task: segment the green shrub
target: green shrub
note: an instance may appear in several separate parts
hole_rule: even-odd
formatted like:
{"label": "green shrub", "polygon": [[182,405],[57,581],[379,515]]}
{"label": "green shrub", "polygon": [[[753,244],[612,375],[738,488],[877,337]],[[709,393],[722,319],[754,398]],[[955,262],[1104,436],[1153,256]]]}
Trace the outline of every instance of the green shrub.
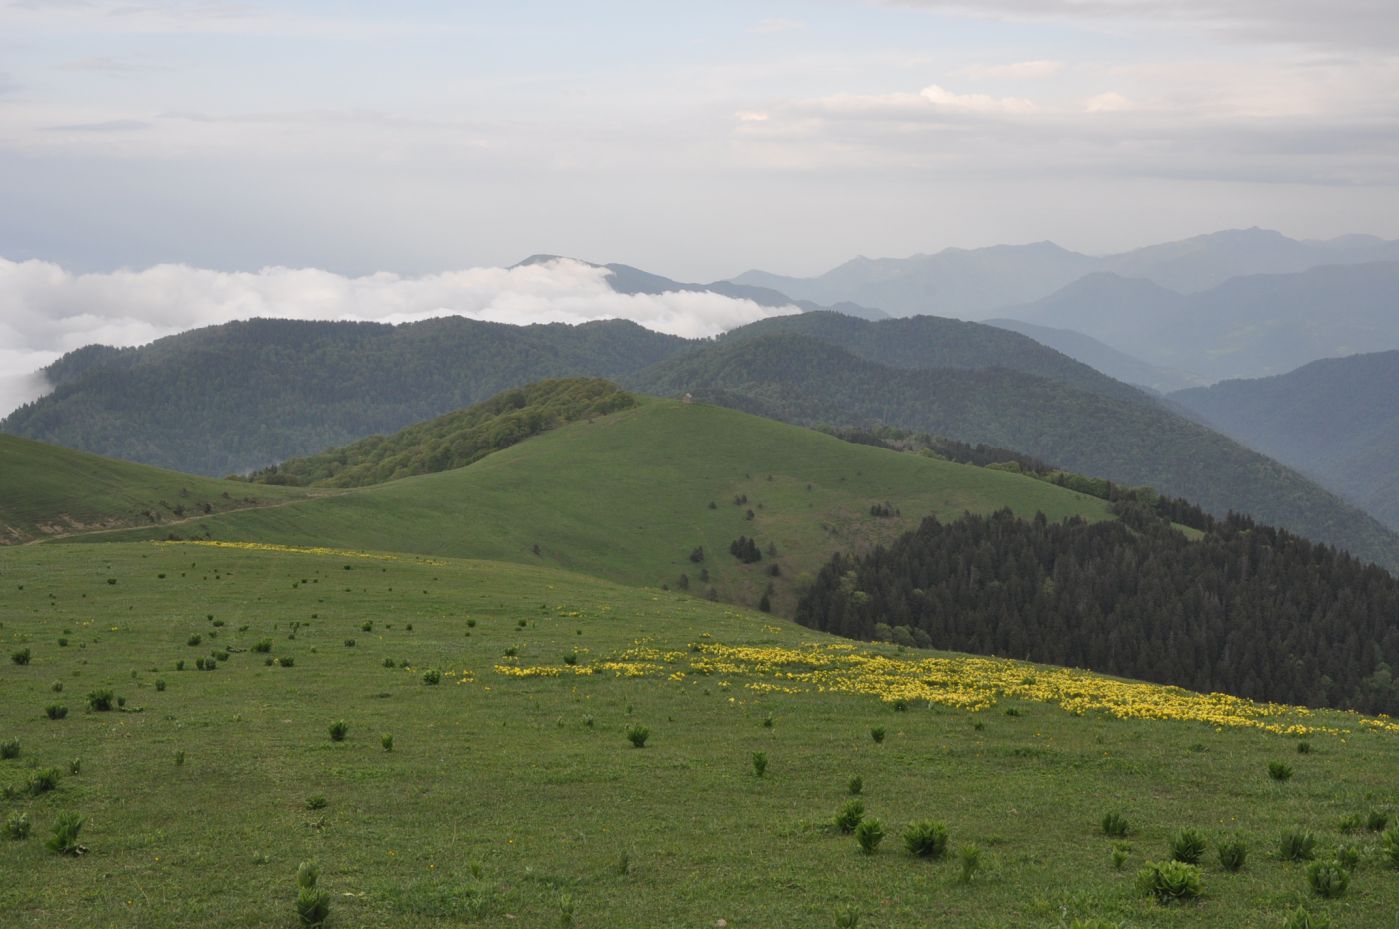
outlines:
{"label": "green shrub", "polygon": [[187,645],[191,647],[198,647],[202,642],[202,636],[199,634],[191,634],[187,640]]}
{"label": "green shrub", "polygon": [[322,795],[316,795],[307,798],[306,803],[307,809],[312,811],[319,810],[326,808],[328,804],[327,798]]}
{"label": "green shrub", "polygon": [[263,638],[256,642],[252,647],[252,652],[265,654],[271,652],[273,645],[273,640],[270,638]]}
{"label": "green shrub", "polygon": [[874,854],[885,835],[885,831],[881,822],[877,819],[864,819],[856,826],[854,834],[861,851],[867,854]]}
{"label": "green shrub", "polygon": [[31,794],[36,796],[56,790],[61,775],[57,768],[48,768],[35,771],[31,776],[28,783],[28,789]]}
{"label": "green shrub", "polygon": [[752,765],[756,776],[760,778],[764,778],[768,763],[767,755],[763,752],[754,752],[752,755]]}
{"label": "green shrub", "polygon": [[1204,835],[1196,829],[1184,828],[1173,834],[1170,840],[1170,850],[1172,860],[1194,865],[1199,863],[1205,852],[1207,845],[1207,841]]}
{"label": "green shrub", "polygon": [[183,766],[185,761],[185,753],[182,748],[174,753],[174,762],[176,766]]}
{"label": "green shrub", "polygon": [[81,770],[81,759],[77,758],[69,760],[68,769],[70,775],[75,776],[79,774]]}
{"label": "green shrub", "polygon": [[1356,813],[1350,813],[1342,817],[1338,822],[1338,829],[1342,832],[1351,832],[1358,831],[1362,825],[1362,818],[1360,814]]}
{"label": "green shrub", "polygon": [[49,849],[58,854],[78,856],[86,852],[86,847],[78,843],[77,838],[86,819],[75,812],[67,811],[59,814],[53,824],[52,835],[46,844]]}
{"label": "green shrub", "polygon": [[111,710],[115,698],[113,692],[108,689],[92,690],[87,696],[87,702],[90,710],[98,712],[106,712]]}
{"label": "green shrub", "polygon": [[438,685],[442,677],[441,671],[437,669],[429,669],[423,672],[422,679],[425,685]]}
{"label": "green shrub", "polygon": [[503,653],[504,657],[516,657],[518,654],[518,647],[514,646],[508,646]]}
{"label": "green shrub", "polygon": [[770,729],[774,727],[775,723],[775,719],[773,714],[769,712],[765,716],[762,723],[763,727]]}
{"label": "green shrub", "polygon": [[12,662],[17,665],[23,666],[29,664],[32,656],[31,650],[27,647],[14,651],[11,655]]}
{"label": "green shrub", "polygon": [[847,787],[848,793],[852,796],[857,796],[861,794],[863,789],[863,778],[857,775],[850,778]]}
{"label": "green shrub", "polygon": [[1237,872],[1244,866],[1247,855],[1247,846],[1239,837],[1229,837],[1218,842],[1217,849],[1219,863],[1224,870],[1231,872]]}
{"label": "green shrub", "polygon": [[972,842],[960,847],[958,853],[958,859],[960,870],[957,881],[964,884],[972,882],[982,868],[982,851],[980,847]]}
{"label": "green shrub", "polygon": [[277,659],[278,665],[283,668],[290,668],[294,666],[295,660],[293,656],[283,656]]}
{"label": "green shrub", "polygon": [[1154,897],[1162,904],[1198,898],[1202,889],[1202,878],[1200,870],[1196,865],[1174,860],[1161,863],[1150,863],[1138,874],[1138,886],[1142,893]]}
{"label": "green shrub", "polygon": [[296,909],[300,923],[304,926],[322,926],[329,915],[329,894],[316,886],[320,870],[314,862],[302,862],[298,868],[296,878],[298,889]]}
{"label": "green shrub", "polygon": [[19,757],[21,750],[21,744],[17,738],[12,738],[0,743],[0,759],[13,759]]}
{"label": "green shrub", "polygon": [[343,720],[337,720],[328,727],[329,734],[332,741],[339,742],[344,740],[348,731],[348,724]]}
{"label": "green shrub", "polygon": [[396,663],[394,659],[390,658],[384,658],[383,661],[383,667],[388,669],[392,669],[396,667]]}
{"label": "green shrub", "polygon": [[904,846],[910,853],[918,857],[937,859],[945,855],[949,839],[947,827],[943,823],[928,820],[914,822],[907,826],[903,833]]}
{"label": "green shrub", "polygon": [[55,680],[51,686],[51,690],[56,693],[61,693],[64,689],[64,682],[60,680]]}
{"label": "green shrub", "polygon": [[1304,740],[1297,743],[1296,750],[1299,754],[1310,754],[1312,750],[1312,747],[1310,742]]}
{"label": "green shrub", "polygon": [[5,821],[3,829],[6,838],[17,841],[26,839],[30,835],[31,826],[27,813],[17,812],[10,815]]}
{"label": "green shrub", "polygon": [[1378,809],[1372,809],[1367,813],[1365,823],[1366,827],[1369,831],[1382,832],[1386,829],[1389,821],[1389,815],[1386,810]]}
{"label": "green shrub", "polygon": [[1304,861],[1311,860],[1314,856],[1316,841],[1315,835],[1309,831],[1303,830],[1293,830],[1283,834],[1280,844],[1280,857],[1286,861]]}
{"label": "green shrub", "polygon": [[875,726],[870,729],[870,733],[871,737],[875,743],[881,743],[884,741],[886,733],[885,727],[881,726]]}
{"label": "green shrub", "polygon": [[847,834],[852,833],[863,819],[865,808],[863,802],[857,799],[853,799],[846,802],[841,808],[835,818],[835,824],[839,831]]}
{"label": "green shrub", "polygon": [[70,644],[68,638],[64,637],[60,637],[57,641],[58,647],[66,647]]}
{"label": "green shrub", "polygon": [[1276,781],[1283,782],[1290,780],[1293,775],[1293,769],[1291,765],[1281,761],[1273,761],[1268,763],[1268,773],[1270,778]]}
{"label": "green shrub", "polygon": [[158,692],[164,692],[166,688],[166,681],[163,679],[157,679],[154,683],[155,690]]}
{"label": "green shrub", "polygon": [[373,628],[373,621],[366,621],[360,625],[363,632],[371,632]]}
{"label": "green shrub", "polygon": [[1129,833],[1129,825],[1127,820],[1120,812],[1110,811],[1104,814],[1100,823],[1102,833],[1108,837],[1123,838]]}
{"label": "green shrub", "polygon": [[575,918],[575,902],[571,894],[562,893],[557,902],[559,914],[559,924],[562,929],[569,929],[576,925]]}
{"label": "green shrub", "polygon": [[47,716],[50,720],[60,720],[66,718],[68,711],[67,707],[61,704],[51,704],[47,706],[45,711]]}
{"label": "green shrub", "polygon": [[385,752],[393,752],[394,738],[392,734],[386,733],[381,736],[381,744]]}
{"label": "green shrub", "polygon": [[633,746],[639,749],[644,747],[649,736],[649,729],[641,725],[632,725],[626,731],[626,736]]}
{"label": "green shrub", "polygon": [[563,654],[563,661],[566,666],[576,666],[578,658],[576,651],[570,651]]}
{"label": "green shrub", "polygon": [[1327,899],[1331,899],[1341,896],[1345,891],[1350,881],[1350,873],[1337,859],[1312,862],[1308,867],[1307,872],[1308,882],[1315,894]]}
{"label": "green shrub", "polygon": [[348,638],[344,640],[344,645],[347,647],[356,647],[356,639],[352,638]]}

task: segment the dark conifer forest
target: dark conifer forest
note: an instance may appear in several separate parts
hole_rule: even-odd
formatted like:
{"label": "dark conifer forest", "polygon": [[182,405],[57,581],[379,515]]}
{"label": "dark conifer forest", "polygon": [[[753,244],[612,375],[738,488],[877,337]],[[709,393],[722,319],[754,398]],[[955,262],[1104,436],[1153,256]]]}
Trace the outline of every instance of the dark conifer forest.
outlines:
{"label": "dark conifer forest", "polygon": [[[1263,700],[1381,712],[1399,711],[1399,690],[1392,673],[1399,660],[1399,580],[1334,549],[1236,515],[1216,521],[1191,506],[1127,495],[1113,503],[1121,521],[1019,519],[1006,510],[987,516],[968,515],[948,524],[931,517],[893,544],[859,556],[834,555],[797,606],[796,620],[810,627],[864,640],[876,639],[1079,667],[1204,691],[1222,691]],[[1194,542],[1171,521],[1194,523],[1203,536]]]}

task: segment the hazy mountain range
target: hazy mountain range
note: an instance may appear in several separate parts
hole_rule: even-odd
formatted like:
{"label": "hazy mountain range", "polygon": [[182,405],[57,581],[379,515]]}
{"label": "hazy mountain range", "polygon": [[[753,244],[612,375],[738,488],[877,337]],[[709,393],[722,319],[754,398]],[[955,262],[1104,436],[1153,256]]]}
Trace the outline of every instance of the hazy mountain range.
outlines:
{"label": "hazy mountain range", "polygon": [[1182,295],[1203,292],[1240,276],[1294,273],[1322,266],[1399,260],[1399,243],[1356,234],[1323,241],[1297,241],[1273,231],[1254,228],[1219,232],[1105,256],[1092,256],[1070,251],[1050,242],[971,249],[952,248],[902,259],[857,257],[821,275],[802,279],[752,269],[731,279],[734,283],[772,289],[796,298],[829,305],[844,301],[877,308],[895,316],[929,314],[971,319],[1013,315],[999,312],[1004,307],[1037,301],[1087,275],[1101,273],[1145,280]]}

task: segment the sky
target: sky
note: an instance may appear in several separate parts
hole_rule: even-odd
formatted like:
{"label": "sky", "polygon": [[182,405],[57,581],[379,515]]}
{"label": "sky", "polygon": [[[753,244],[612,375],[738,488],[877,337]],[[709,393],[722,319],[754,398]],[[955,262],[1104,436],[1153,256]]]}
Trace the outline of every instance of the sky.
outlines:
{"label": "sky", "polygon": [[[97,306],[91,332],[123,344],[216,319],[225,311],[169,319],[169,303],[131,304],[131,276],[172,266],[224,296],[204,294],[193,306],[302,307],[277,269],[318,270],[350,294],[378,273],[428,283],[467,269],[500,270],[535,252],[627,263],[680,280],[714,281],[754,267],[787,274],[817,274],[855,255],[886,256],[1047,239],[1081,251],[1108,252],[1225,228],[1264,226],[1301,238],[1363,232],[1399,238],[1399,11],[1390,0],[820,0],[686,3],[518,0],[508,3],[317,0],[0,0],[0,259],[0,371],[11,375],[84,339],[72,282],[88,281],[88,300],[117,302],[129,317]],[[483,314],[540,297],[534,290],[519,298],[450,297],[415,314],[463,303]],[[708,308],[696,318],[671,317],[673,329],[698,332],[753,307]],[[359,301],[322,312],[383,318],[403,311],[396,302]],[[229,303],[231,281],[255,294]],[[256,297],[272,286],[281,302]]]}

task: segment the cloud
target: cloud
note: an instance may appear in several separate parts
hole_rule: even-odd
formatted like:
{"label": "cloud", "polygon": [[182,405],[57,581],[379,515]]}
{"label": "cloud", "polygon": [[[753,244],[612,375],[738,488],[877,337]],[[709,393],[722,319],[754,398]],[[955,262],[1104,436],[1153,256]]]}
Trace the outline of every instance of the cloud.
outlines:
{"label": "cloud", "polygon": [[804,22],[788,19],[770,18],[762,21],[751,27],[750,31],[759,34],[771,34],[804,30],[807,26]]}
{"label": "cloud", "polygon": [[973,65],[963,69],[960,73],[967,78],[974,80],[1018,80],[1047,78],[1063,70],[1064,66],[1062,62],[1056,60],[1041,59],[998,65]]}
{"label": "cloud", "polygon": [[[139,345],[183,330],[255,317],[373,321],[396,324],[449,315],[513,324],[552,323],[576,324],[599,319],[628,319],[654,330],[687,337],[709,336],[762,318],[799,312],[796,307],[775,308],[707,292],[670,292],[659,294],[618,294],[610,288],[607,269],[565,259],[508,268],[486,267],[411,277],[384,272],[353,278],[318,269],[273,267],[254,272],[223,272],[172,264],[95,274],[72,274],[55,263],[33,260],[18,262],[0,259],[0,345],[9,346],[0,356],[0,370],[30,373],[63,353],[88,344]],[[15,375],[0,385],[4,413],[33,396],[43,383]]]}
{"label": "cloud", "polygon": [[1084,111],[1091,113],[1120,111],[1130,109],[1134,106],[1129,99],[1117,92],[1105,92],[1089,98],[1084,102]]}
{"label": "cloud", "polygon": [[916,7],[981,19],[1005,19],[1034,21],[1063,20],[1092,23],[1133,21],[1150,29],[1169,24],[1209,29],[1226,38],[1250,42],[1263,41],[1298,45],[1355,48],[1399,48],[1399,21],[1392,0],[1331,0],[1325,4],[1310,0],[1100,0],[880,0],[886,6]]}
{"label": "cloud", "polygon": [[954,110],[984,113],[1026,113],[1034,110],[1036,106],[1031,100],[1011,97],[997,98],[990,95],[977,93],[969,94],[959,94],[949,91],[938,85],[931,85],[920,91],[920,96],[940,109]]}

